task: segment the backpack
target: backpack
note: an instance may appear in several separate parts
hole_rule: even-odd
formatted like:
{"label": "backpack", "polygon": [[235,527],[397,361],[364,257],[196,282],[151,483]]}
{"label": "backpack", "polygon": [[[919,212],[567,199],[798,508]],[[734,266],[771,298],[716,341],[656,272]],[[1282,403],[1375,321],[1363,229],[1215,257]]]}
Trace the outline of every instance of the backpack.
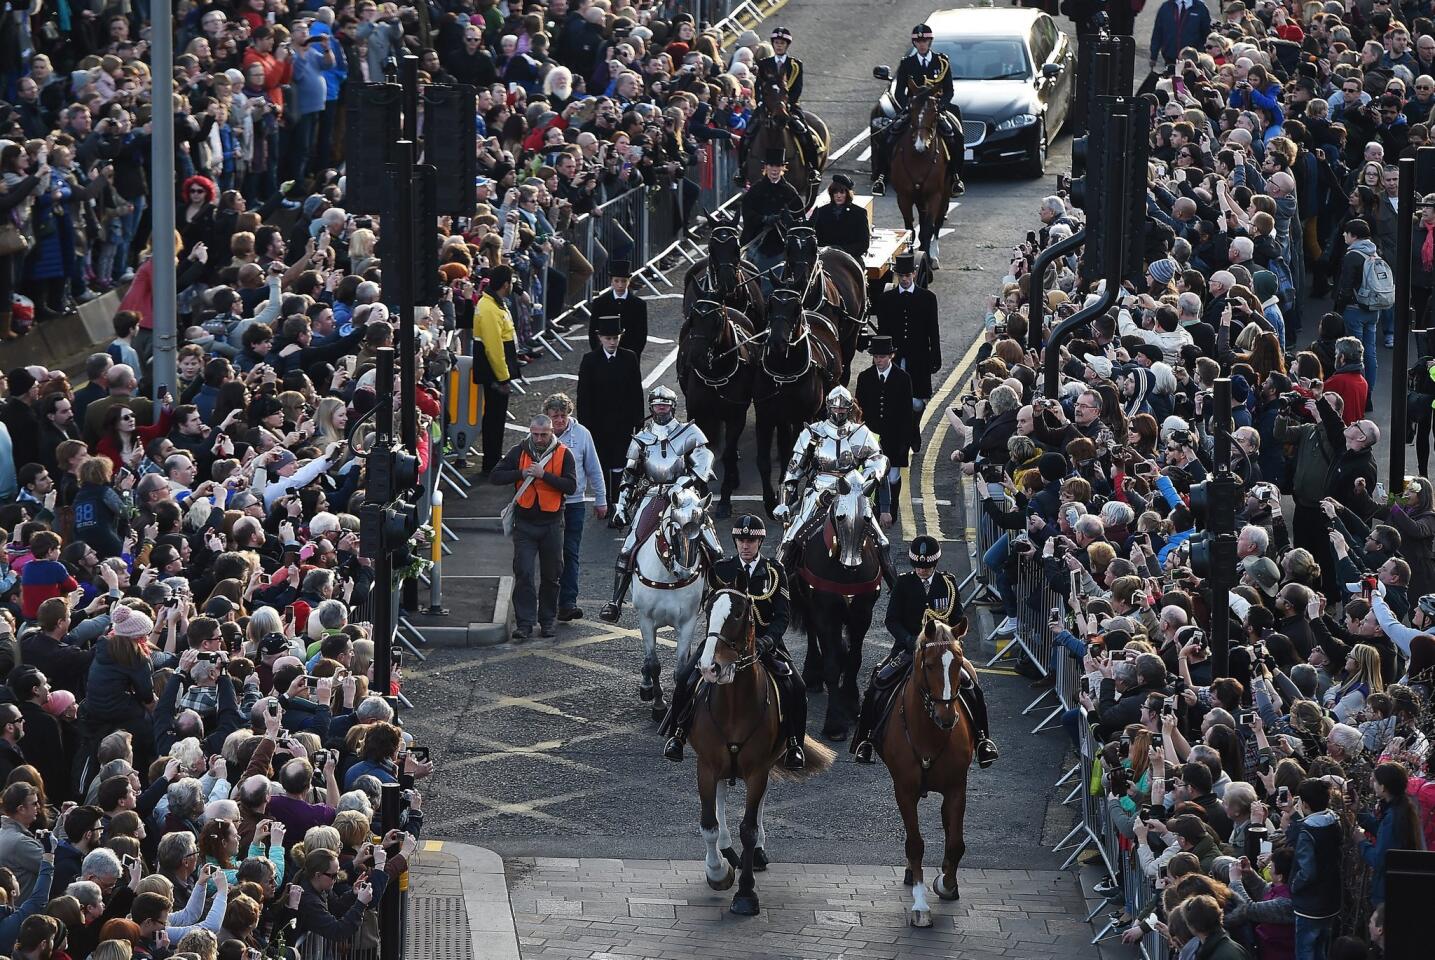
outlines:
{"label": "backpack", "polygon": [[1356,301],[1363,308],[1369,310],[1383,310],[1392,308],[1395,303],[1395,286],[1393,270],[1385,260],[1376,253],[1366,258],[1362,271],[1361,283],[1356,291]]}

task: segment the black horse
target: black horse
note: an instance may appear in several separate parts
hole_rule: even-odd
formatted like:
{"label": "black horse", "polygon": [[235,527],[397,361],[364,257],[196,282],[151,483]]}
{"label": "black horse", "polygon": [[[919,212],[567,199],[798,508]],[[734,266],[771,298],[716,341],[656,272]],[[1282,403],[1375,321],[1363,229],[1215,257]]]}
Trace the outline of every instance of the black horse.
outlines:
{"label": "black horse", "polygon": [[785,260],[781,284],[802,293],[804,309],[817,312],[828,318],[838,334],[844,364],[841,382],[845,387],[849,383],[851,366],[868,313],[867,289],[864,267],[848,253],[833,246],[819,249],[814,228],[795,225],[788,230],[785,240]]}
{"label": "black horse", "polygon": [[747,412],[751,404],[755,372],[752,324],[746,315],[735,308],[704,299],[695,302],[680,331],[677,364],[678,381],[685,397],[687,410],[715,450],[721,450],[723,471],[720,499],[714,513],[717,518],[731,516],[731,495],[739,482],[738,443],[746,425]]}
{"label": "black horse", "polygon": [[775,289],[767,304],[768,330],[755,380],[753,400],[756,411],[757,445],[757,464],[762,482],[765,509],[771,515],[778,501],[772,478],[772,445],[775,434],[784,467],[803,426],[821,415],[827,390],[842,379],[844,366],[837,332],[824,316],[802,309],[799,293],[788,289]]}
{"label": "black horse", "polygon": [[880,553],[872,529],[874,521],[870,499],[872,488],[856,470],[851,470],[818,494],[821,523],[813,523],[791,547],[792,624],[806,631],[808,656],[803,676],[820,677],[828,699],[822,734],[833,741],[845,740],[860,708],[858,685],[864,638],[870,627],[882,580]]}
{"label": "black horse", "polygon": [[689,316],[700,299],[716,300],[745,314],[756,331],[765,328],[765,306],[757,267],[743,257],[739,229],[724,223],[713,228],[709,240],[707,257],[699,258],[687,271],[684,278],[684,315]]}

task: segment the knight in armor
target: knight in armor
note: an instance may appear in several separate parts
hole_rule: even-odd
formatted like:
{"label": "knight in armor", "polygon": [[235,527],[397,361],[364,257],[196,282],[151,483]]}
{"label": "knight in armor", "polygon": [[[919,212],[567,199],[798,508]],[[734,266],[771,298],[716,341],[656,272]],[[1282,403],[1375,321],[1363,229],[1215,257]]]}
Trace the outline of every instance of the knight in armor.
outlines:
{"label": "knight in armor", "polygon": [[820,519],[819,505],[834,491],[840,479],[855,468],[862,476],[864,483],[871,483],[878,491],[878,507],[871,522],[871,530],[880,551],[884,576],[890,568],[890,544],[875,516],[890,512],[889,491],[885,481],[888,470],[888,459],[882,452],[878,438],[866,425],[852,418],[856,403],[846,387],[839,385],[832,388],[826,397],[827,419],[805,426],[796,442],[783,479],[782,499],[772,515],[786,524],[777,556],[785,559],[788,551],[805,540],[812,524]]}
{"label": "knight in armor", "polygon": [[[788,55],[792,40],[792,33],[786,26],[774,27],[770,35],[770,43],[774,52],[772,56],[762,58],[754,64],[757,111],[764,116],[768,112],[764,103],[768,83],[773,83],[786,90],[788,115],[788,128],[800,144],[809,165],[815,166],[821,153],[821,148],[801,109],[800,102],[803,90],[804,66],[801,60]],[[750,132],[738,144],[739,160],[734,180],[740,184],[744,182],[749,146],[752,138]],[[755,129],[756,123],[749,123],[749,132]]]}
{"label": "knight in armor", "polygon": [[[616,624],[633,574],[632,564],[638,547],[651,528],[644,521],[650,510],[656,511],[669,488],[680,483],[694,484],[701,493],[713,478],[713,457],[704,434],[697,424],[676,419],[677,396],[669,387],[658,385],[650,391],[647,398],[650,417],[633,436],[629,446],[611,522],[616,528],[631,524],[617,558],[613,599],[600,611],[600,619]],[[713,528],[709,524],[704,527],[700,541],[709,563],[722,554],[722,547]]]}
{"label": "knight in armor", "polygon": [[875,195],[885,195],[886,178],[890,168],[892,149],[910,121],[908,111],[912,87],[934,87],[942,112],[936,127],[948,151],[954,197],[966,192],[960,176],[964,161],[964,139],[959,108],[953,103],[954,87],[949,60],[945,54],[931,51],[933,32],[924,22],[913,28],[911,38],[914,50],[900,62],[896,76],[894,94],[899,113],[888,126],[873,137],[872,172],[872,190]]}
{"label": "knight in armor", "polygon": [[[763,558],[760,551],[766,534],[764,522],[754,514],[736,518],[732,531],[737,556],[725,557],[708,567],[708,590],[735,589],[750,596],[757,625],[756,643],[759,660],[777,684],[786,748],[785,766],[793,771],[805,768],[805,757],[802,746],[806,731],[807,691],[782,639],[789,621],[789,595],[786,572],[779,560]],[[675,678],[671,707],[659,731],[670,734],[663,753],[668,760],[681,761],[691,718],[690,707],[696,685],[700,652],[696,648]]]}
{"label": "knight in armor", "polygon": [[[951,627],[963,617],[957,578],[936,569],[941,555],[940,544],[932,536],[920,535],[911,541],[909,555],[913,570],[898,577],[889,602],[885,625],[895,641],[889,656],[875,668],[865,694],[851,748],[857,762],[874,763],[874,732],[886,714],[894,694],[911,671],[916,641],[928,619],[937,619]],[[999,758],[997,747],[990,738],[986,703],[971,660],[963,660],[965,679],[958,692],[962,703],[973,723],[976,735],[976,758],[982,768],[988,767]]]}

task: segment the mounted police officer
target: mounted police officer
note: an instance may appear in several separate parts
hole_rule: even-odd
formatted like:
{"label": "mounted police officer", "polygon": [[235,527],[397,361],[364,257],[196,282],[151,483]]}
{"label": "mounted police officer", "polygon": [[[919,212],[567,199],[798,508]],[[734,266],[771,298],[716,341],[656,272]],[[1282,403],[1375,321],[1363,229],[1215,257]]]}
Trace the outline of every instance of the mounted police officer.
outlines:
{"label": "mounted police officer", "polygon": [[[800,541],[803,529],[814,519],[823,492],[834,489],[849,470],[855,469],[878,490],[878,514],[889,513],[892,507],[886,501],[889,491],[886,482],[888,463],[877,437],[867,426],[851,417],[856,404],[847,388],[839,385],[832,388],[826,398],[828,419],[807,425],[798,436],[783,480],[782,501],[772,514],[787,524],[777,554],[782,558],[792,544]],[[875,518],[870,526],[881,555],[884,573],[890,569],[890,543]]]}
{"label": "mounted police officer", "polygon": [[947,148],[952,176],[953,196],[960,196],[965,190],[960,174],[963,164],[965,147],[959,108],[953,103],[954,87],[950,64],[946,55],[931,50],[933,34],[929,25],[922,23],[913,28],[911,38],[914,50],[900,62],[895,81],[894,97],[900,114],[874,138],[872,161],[872,190],[875,195],[885,195],[885,185],[890,166],[892,149],[909,122],[908,105],[913,87],[935,88],[935,95],[942,111],[938,124],[938,131]]}
{"label": "mounted police officer", "polygon": [[[633,575],[632,563],[637,548],[653,528],[645,521],[651,504],[672,486],[681,482],[694,483],[701,492],[713,477],[713,457],[702,430],[694,423],[676,420],[677,396],[669,387],[658,385],[648,393],[649,420],[632,436],[611,522],[616,528],[632,523],[617,558],[613,599],[598,614],[605,622],[614,623],[619,619],[622,604]],[[721,546],[711,525],[705,525],[700,542],[711,560],[721,554]]]}
{"label": "mounted police officer", "polygon": [[740,239],[753,263],[763,274],[761,281],[764,294],[770,295],[772,287],[770,271],[782,262],[785,247],[784,230],[789,224],[801,221],[806,205],[804,198],[784,176],[787,165],[786,152],[780,148],[772,148],[764,156],[763,177],[747,190],[741,201],[742,229]]}
{"label": "mounted police officer", "polygon": [[[792,40],[792,33],[787,27],[779,26],[772,30],[769,38],[774,54],[760,59],[754,63],[756,101],[759,114],[765,116],[770,112],[765,102],[769,84],[776,85],[786,92],[789,129],[800,144],[808,162],[815,167],[822,150],[800,106],[804,80],[804,66],[801,60],[788,55]],[[749,134],[739,142],[739,159],[734,180],[739,183],[744,182],[746,164],[754,126],[749,124]]]}
{"label": "mounted police officer", "polygon": [[[800,771],[806,764],[802,745],[806,730],[807,692],[798,672],[794,668],[783,639],[789,620],[789,595],[786,572],[778,560],[763,558],[761,549],[766,532],[763,520],[752,514],[736,518],[732,531],[737,555],[725,557],[708,567],[707,590],[735,589],[751,597],[757,631],[756,641],[758,657],[777,685],[786,747],[785,767]],[[672,704],[659,732],[670,734],[663,753],[667,759],[681,762],[690,722],[689,708],[696,683],[699,650],[694,650],[690,660],[675,678]]]}
{"label": "mounted police officer", "polygon": [[809,222],[816,234],[817,243],[821,247],[833,246],[843,250],[862,263],[871,242],[871,224],[866,211],[853,203],[854,183],[847,175],[839,173],[834,175],[828,189],[829,203],[817,207]]}
{"label": "mounted police officer", "polygon": [[[940,545],[933,537],[922,535],[912,539],[909,554],[913,570],[898,577],[890,600],[885,624],[895,641],[889,656],[875,668],[866,691],[851,749],[858,763],[873,763],[874,745],[872,738],[875,728],[886,713],[894,693],[911,671],[916,640],[928,619],[936,619],[951,626],[963,616],[956,577],[936,569],[941,555]],[[998,759],[998,750],[990,738],[985,700],[970,661],[963,660],[965,678],[958,693],[975,727],[977,760],[982,767],[988,767]]]}

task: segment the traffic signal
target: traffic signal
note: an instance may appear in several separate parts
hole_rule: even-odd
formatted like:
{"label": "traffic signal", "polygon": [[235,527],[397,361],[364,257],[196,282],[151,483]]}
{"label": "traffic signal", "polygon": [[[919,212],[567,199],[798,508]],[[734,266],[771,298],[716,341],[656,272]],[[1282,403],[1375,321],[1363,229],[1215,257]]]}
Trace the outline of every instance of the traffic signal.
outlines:
{"label": "traffic signal", "polygon": [[371,558],[383,553],[392,553],[406,546],[419,528],[417,506],[401,500],[390,504],[380,503],[364,503],[360,508],[360,544],[362,555]]}
{"label": "traffic signal", "polygon": [[365,501],[386,503],[398,499],[407,493],[418,484],[418,461],[415,456],[389,443],[376,442],[366,457],[367,480]]}
{"label": "traffic signal", "polygon": [[1238,481],[1230,475],[1219,475],[1191,486],[1189,496],[1189,506],[1197,528],[1207,530],[1214,534],[1233,533],[1235,529],[1237,510],[1243,495]]}
{"label": "traffic signal", "polygon": [[1073,179],[1070,186],[1070,197],[1074,205],[1086,212],[1086,238],[1081,258],[1081,273],[1085,279],[1094,280],[1108,277],[1111,272],[1108,246],[1111,242],[1120,243],[1120,222],[1112,223],[1112,211],[1120,178],[1112,179],[1113,170],[1118,169],[1125,146],[1126,118],[1124,114],[1128,101],[1123,98],[1103,96],[1096,99],[1091,106],[1089,133],[1085,140],[1083,157],[1084,175]]}
{"label": "traffic signal", "polygon": [[349,84],[345,107],[347,119],[345,143],[345,209],[352,213],[382,214],[386,197],[389,193],[387,169],[390,145],[402,138],[401,112],[403,91],[397,83]]}

